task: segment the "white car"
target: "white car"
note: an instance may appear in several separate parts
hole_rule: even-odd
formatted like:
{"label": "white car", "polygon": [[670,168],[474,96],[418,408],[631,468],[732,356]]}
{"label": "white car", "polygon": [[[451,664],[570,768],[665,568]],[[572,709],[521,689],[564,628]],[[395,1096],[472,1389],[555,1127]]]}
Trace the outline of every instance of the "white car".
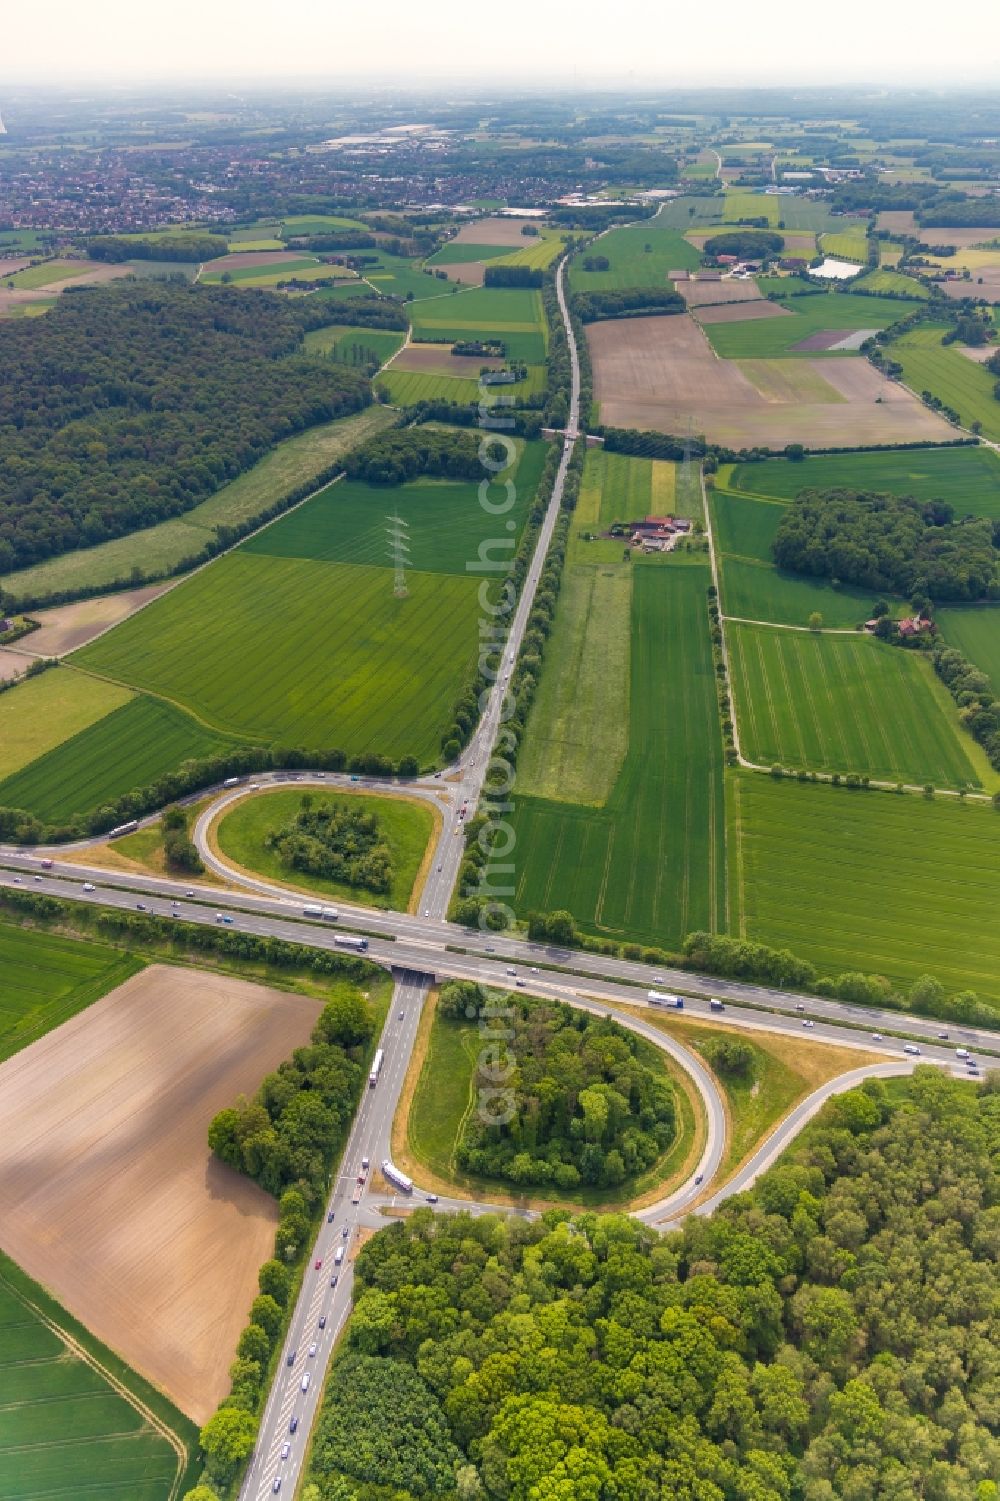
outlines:
{"label": "white car", "polygon": [[317,1343],[313,1341],[310,1345],[308,1349],[308,1357],[315,1357],[318,1347]]}
{"label": "white car", "polygon": [[804,1019],[801,1025],[805,1028],[813,1028],[816,1024],[810,1019]]}
{"label": "white car", "polygon": [[884,1035],[878,1032],[872,1032],[871,1036],[873,1040],[882,1041]]}
{"label": "white car", "polygon": [[284,1460],[288,1458],[290,1453],[291,1447],[290,1442],[285,1441],[282,1446],[280,1453],[281,1460]]}
{"label": "white car", "polygon": [[94,883],[90,882],[85,882],[83,885],[83,890],[86,892],[93,892],[96,888]]}

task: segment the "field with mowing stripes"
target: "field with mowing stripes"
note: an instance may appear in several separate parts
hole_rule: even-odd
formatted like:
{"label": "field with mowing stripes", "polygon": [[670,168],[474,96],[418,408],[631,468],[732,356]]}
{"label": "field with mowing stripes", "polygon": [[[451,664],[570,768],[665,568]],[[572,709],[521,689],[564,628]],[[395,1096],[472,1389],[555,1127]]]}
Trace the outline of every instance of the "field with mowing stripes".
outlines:
{"label": "field with mowing stripes", "polygon": [[[464,570],[491,525],[472,485],[417,481],[401,487],[333,486],[150,605],[145,610],[76,655],[81,665],[123,683],[152,691],[190,712],[210,734],[314,748],[339,747],[351,755],[371,750],[394,758],[413,753],[423,764],[434,760],[453,705],[472,676],[477,647],[478,581]],[[395,597],[385,530],[388,515],[397,511],[412,523],[408,596]],[[520,461],[515,531],[533,495],[543,456],[542,445],[530,445]]]}
{"label": "field with mowing stripes", "polygon": [[[602,808],[530,796],[515,798],[518,884],[515,899],[519,911],[569,909],[585,930],[659,945],[676,942],[690,929],[725,925],[725,855],[721,743],[706,602],[710,574],[706,561],[678,558],[658,566],[636,567],[632,584],[628,750],[612,792]],[[528,726],[527,738],[545,701],[541,693]],[[565,618],[559,613],[555,629],[558,634]]]}
{"label": "field with mowing stripes", "polygon": [[862,636],[792,631],[730,623],[726,630],[743,755],[758,764],[867,775],[880,779],[955,788],[979,784],[949,695],[919,656]]}
{"label": "field with mowing stripes", "polygon": [[503,340],[508,358],[537,366],[544,361],[546,348],[545,326],[540,293],[531,289],[476,288],[447,295],[436,294],[409,308],[414,340],[420,342],[452,342],[473,338],[495,338]]}
{"label": "field with mowing stripes", "polygon": [[143,967],[139,960],[97,943],[84,942],[45,932],[28,931],[0,920],[0,971],[4,978],[0,994],[0,1062],[74,1015]]}
{"label": "field with mowing stripes", "polygon": [[[399,406],[409,406],[424,401],[454,401],[460,403],[479,402],[481,394],[478,378],[465,379],[432,372],[419,372],[396,368],[393,364],[378,377],[377,386],[387,389],[392,404]],[[545,389],[546,374],[544,366],[529,366],[526,379],[514,385],[498,386],[491,389],[490,400],[504,402],[541,393]],[[469,360],[469,365],[475,369],[475,361]]]}
{"label": "field with mowing stripes", "polygon": [[[470,677],[478,612],[475,580],[412,571],[408,577],[408,598],[395,598],[391,569],[276,557],[240,549],[172,592],[80,654],[83,665],[176,700],[216,730],[267,743],[278,740],[307,748],[338,747],[352,754],[370,750],[395,757],[412,752],[423,762],[434,758],[451,706]],[[192,638],[192,621],[206,622]]]}
{"label": "field with mowing stripes", "polygon": [[921,326],[905,334],[892,344],[891,355],[903,368],[903,381],[918,394],[926,390],[957,411],[963,426],[967,427],[974,421],[980,421],[984,436],[995,441],[1000,439],[1000,404],[992,397],[996,379],[984,368],[952,346],[941,346],[941,337],[946,330],[944,326]]}
{"label": "field with mowing stripes", "polygon": [[[225,735],[211,731],[172,704],[143,694],[135,697],[44,754],[0,784],[0,805],[28,810],[44,822],[59,823],[113,801],[126,792],[145,785],[189,759],[207,757],[231,743]],[[91,690],[98,694],[105,684],[88,677]]]}
{"label": "field with mowing stripes", "polygon": [[947,645],[957,648],[971,662],[988,675],[996,692],[1000,696],[1000,610],[995,606],[944,607],[935,613],[939,628]]}
{"label": "field with mowing stripes", "polygon": [[790,502],[804,489],[849,489],[887,491],[924,500],[940,498],[952,504],[957,515],[1000,516],[1000,454],[980,445],[932,448],[894,452],[874,452],[810,456],[799,462],[776,460],[721,467],[718,477],[719,485],[730,490]]}
{"label": "field with mowing stripes", "polygon": [[907,985],[923,973],[934,973],[950,990],[969,988],[1000,1004],[1000,927],[995,920],[1000,896],[997,813],[984,805],[879,792],[857,792],[740,772],[731,774],[729,858],[733,886],[732,907],[743,914],[737,929],[750,938],[790,950],[815,962],[827,975],[849,970],[881,973]]}
{"label": "field with mowing stripes", "polygon": [[[100,1497],[109,1501],[167,1501],[195,1446],[195,1430],[161,1398],[149,1391],[158,1408],[171,1410],[170,1430],[181,1433],[179,1449],[108,1378],[108,1372],[121,1384],[124,1372],[120,1361],[78,1327],[50,1297],[6,1257],[0,1255],[0,1492],[7,1501],[37,1501],[42,1498]],[[128,1386],[145,1387],[128,1372]]]}

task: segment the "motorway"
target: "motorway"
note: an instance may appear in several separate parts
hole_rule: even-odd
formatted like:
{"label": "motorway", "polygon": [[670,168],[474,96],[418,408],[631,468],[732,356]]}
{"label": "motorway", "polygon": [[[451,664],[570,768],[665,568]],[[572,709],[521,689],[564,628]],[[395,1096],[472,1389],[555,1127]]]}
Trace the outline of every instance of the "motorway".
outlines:
{"label": "motorway", "polygon": [[[507,676],[518,653],[559,508],[579,419],[579,367],[559,266],[557,291],[569,341],[573,378],[567,433],[556,481],[502,655],[502,665],[477,731],[457,763],[440,775],[404,784],[400,789],[435,806],[442,827],[415,915],[338,902],[335,923],[306,918],[302,908],[317,899],[233,870],[213,852],[208,829],[221,810],[254,789],[248,784],[222,789],[198,818],[193,834],[206,865],[238,889],[78,863],[92,840],[77,844],[73,863],[63,858],[68,848],[46,850],[0,847],[0,886],[17,886],[61,898],[209,924],[334,950],[338,934],[362,932],[368,939],[367,957],[391,970],[396,984],[380,1042],[385,1058],[377,1085],[364,1091],[344,1152],[339,1176],[330,1185],[326,1216],[307,1267],[260,1427],[258,1444],[240,1493],[241,1501],[254,1501],[296,1488],[332,1353],[351,1308],[352,1260],[361,1231],[379,1228],[395,1200],[378,1167],[391,1153],[392,1125],[429,987],[434,980],[455,977],[557,999],[599,1014],[622,1004],[648,1011],[648,989],[682,991],[685,1013],[703,1021],[718,1018],[709,998],[722,998],[726,1024],[796,1035],[807,1026],[810,1040],[869,1050],[885,1061],[840,1077],[801,1102],[733,1178],[712,1191],[726,1151],[726,1112],[714,1077],[696,1055],[643,1017],[617,1011],[617,1019],[666,1051],[691,1076],[703,1101],[707,1128],[701,1157],[687,1180],[637,1216],[651,1225],[669,1222],[688,1212],[707,1213],[730,1194],[746,1189],[830,1095],[867,1077],[906,1073],[921,1060],[955,1068],[955,1043],[1000,1055],[1000,1033],[978,1028],[953,1028],[944,1047],[939,1023],[902,1013],[853,1007],[843,1003],[533,942],[511,934],[482,933],[447,922],[447,912],[463,851],[463,821],[477,806],[504,709]],[[295,781],[307,785],[386,790],[384,781],[290,770],[253,777],[254,786]],[[490,1204],[441,1198],[438,1207],[490,1213]],[[920,1046],[919,1060],[903,1054],[903,1041],[894,1032]],[[418,1190],[395,1198],[408,1207],[428,1197]],[[371,1163],[358,1185],[364,1157]]]}

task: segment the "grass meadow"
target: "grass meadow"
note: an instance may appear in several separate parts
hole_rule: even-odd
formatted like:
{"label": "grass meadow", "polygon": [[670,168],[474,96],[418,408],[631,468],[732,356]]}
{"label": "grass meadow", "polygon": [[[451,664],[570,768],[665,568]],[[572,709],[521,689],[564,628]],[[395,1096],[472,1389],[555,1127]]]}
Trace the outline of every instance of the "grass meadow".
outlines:
{"label": "grass meadow", "polygon": [[927,391],[958,412],[962,425],[967,428],[974,422],[980,422],[984,436],[994,441],[1000,439],[1000,405],[993,396],[996,379],[990,372],[952,346],[942,346],[941,338],[946,329],[941,325],[918,327],[905,334],[891,345],[891,357],[902,366],[904,382],[919,395]]}
{"label": "grass meadow", "polygon": [[[189,759],[209,756],[231,743],[228,737],[205,727],[173,704],[141,693],[59,744],[0,783],[0,805],[26,809],[44,822],[59,823],[113,801],[126,791],[145,785]],[[106,685],[88,676],[89,691],[96,693]]]}
{"label": "grass meadow", "polygon": [[511,255],[510,245],[493,245],[464,242],[449,242],[440,247],[425,263],[430,267],[440,267],[457,264],[467,264],[475,261],[486,262]]}
{"label": "grass meadow", "polygon": [[214,837],[220,853],[227,859],[270,880],[356,903],[407,911],[416,879],[434,828],[434,815],[430,807],[414,799],[356,793],[327,795],[310,788],[313,809],[363,797],[365,812],[376,815],[392,853],[395,873],[390,891],[384,895],[293,869],[265,844],[267,833],[290,824],[300,810],[303,795],[301,790],[266,791],[239,799],[214,825]]}
{"label": "grass meadow", "polygon": [[[655,220],[646,220],[639,224],[614,229],[603,235],[570,261],[569,280],[572,292],[612,290],[634,287],[662,287],[669,291],[668,272],[673,269],[695,269],[702,261],[698,250],[686,241],[679,230],[661,225]],[[587,271],[584,267],[585,258],[605,256],[611,264],[607,271]]]}
{"label": "grass meadow", "polygon": [[0,994],[0,1061],[5,1060],[113,989],[143,967],[140,960],[103,945],[59,936],[45,931],[30,931],[0,920],[0,971],[4,975]]}
{"label": "grass meadow", "polygon": [[402,346],[405,336],[402,331],[373,329],[343,325],[331,325],[306,333],[304,341],[305,350],[310,353],[336,355],[344,362],[350,362],[351,349],[356,346],[360,350],[373,353],[380,363],[384,363]]}
{"label": "grass meadow", "polygon": [[[725,926],[725,855],[721,742],[706,601],[710,575],[707,562],[679,557],[661,565],[634,569],[630,637],[628,749],[610,796],[601,808],[530,796],[517,798],[515,817],[519,854],[516,904],[521,911],[567,908],[584,928],[618,938],[665,944],[677,941],[692,928]],[[545,700],[540,694],[525,737],[530,740]],[[553,641],[547,672],[566,649]]]}
{"label": "grass meadow", "polygon": [[[170,1501],[196,1445],[196,1429],[70,1318],[45,1292],[5,1256],[0,1256],[0,1493],[10,1501],[35,1501],[39,1498],[98,1496],[113,1501]],[[142,1400],[156,1402],[156,1410],[187,1449],[182,1459],[168,1440],[106,1377],[109,1370],[128,1387],[135,1387]]]}
{"label": "grass meadow", "polygon": [[77,550],[2,577],[0,584],[13,596],[37,598],[82,587],[111,586],[118,580],[128,580],[135,569],[153,577],[175,569],[187,559],[194,559],[221,526],[241,526],[252,522],[280,497],[288,494],[330,468],[344,454],[393,422],[395,415],[375,404],[358,413],[317,426],[282,442],[254,466],[182,516],[91,548]]}
{"label": "grass meadow", "polygon": [[868,774],[873,778],[954,788],[979,784],[949,695],[920,656],[863,636],[791,631],[729,622],[727,634],[742,753],[757,764],[831,772]]}
{"label": "grass meadow", "polygon": [[998,814],[981,804],[800,783],[747,772],[732,772],[729,799],[733,928],[747,937],[790,950],[816,963],[826,975],[854,969],[883,974],[906,985],[929,971],[951,989],[969,988],[1000,1004],[1000,928],[995,919],[1000,896],[1000,863],[997,859]]}
{"label": "grass meadow", "polygon": [[[390,400],[394,405],[404,407],[424,401],[453,401],[462,404],[479,402],[482,394],[478,378],[468,379],[435,372],[422,372],[403,370],[391,366],[379,376],[377,384],[388,392]],[[545,366],[529,366],[526,379],[514,385],[491,387],[490,403],[504,404],[513,399],[541,393],[545,389],[546,375]]]}
{"label": "grass meadow", "polygon": [[756,359],[786,357],[819,359],[828,358],[861,358],[856,354],[832,354],[822,351],[797,350],[795,346],[817,333],[828,330],[848,332],[864,329],[883,329],[905,317],[913,308],[903,300],[831,292],[809,297],[792,297],[781,302],[790,316],[705,325],[705,332],[716,353],[727,359]]}
{"label": "grass meadow", "polygon": [[820,237],[820,247],[824,254],[833,258],[857,262],[863,265],[867,262],[868,244],[864,225],[855,228],[823,232]]}
{"label": "grass meadow", "polygon": [[798,463],[780,459],[721,467],[717,483],[728,490],[791,502],[803,489],[848,489],[882,491],[911,496],[921,500],[942,499],[952,504],[957,515],[973,514],[1000,519],[1000,455],[985,445],[810,456]]}
{"label": "grass meadow", "polygon": [[505,344],[508,358],[539,366],[544,361],[546,350],[545,325],[540,293],[532,289],[472,288],[445,294],[438,293],[420,304],[409,308],[414,340],[420,342],[452,342],[473,338],[498,338]]}

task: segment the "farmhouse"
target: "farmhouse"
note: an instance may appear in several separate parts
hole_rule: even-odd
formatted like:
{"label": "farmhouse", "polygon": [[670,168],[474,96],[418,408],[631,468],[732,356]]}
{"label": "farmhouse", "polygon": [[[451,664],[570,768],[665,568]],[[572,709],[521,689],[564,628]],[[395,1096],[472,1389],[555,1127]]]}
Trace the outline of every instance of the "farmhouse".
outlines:
{"label": "farmhouse", "polygon": [[933,632],[935,628],[933,623],[929,618],[914,616],[900,619],[898,626],[899,635],[904,638],[912,638],[926,632]]}
{"label": "farmhouse", "polygon": [[688,519],[666,516],[648,516],[641,520],[631,521],[625,524],[624,531],[628,534],[631,546],[640,548],[646,552],[664,552],[672,549],[680,536],[687,534],[691,528],[691,523]]}

